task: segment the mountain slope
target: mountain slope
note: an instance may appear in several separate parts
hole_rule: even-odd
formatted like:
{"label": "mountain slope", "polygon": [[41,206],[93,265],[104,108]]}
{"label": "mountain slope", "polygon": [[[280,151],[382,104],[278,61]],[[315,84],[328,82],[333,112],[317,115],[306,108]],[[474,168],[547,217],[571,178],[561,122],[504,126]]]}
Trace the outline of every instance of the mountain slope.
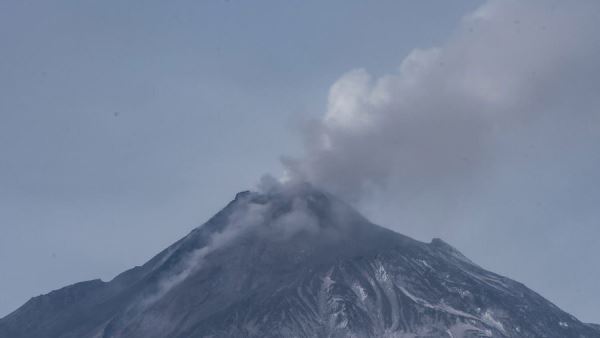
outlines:
{"label": "mountain slope", "polygon": [[0,337],[294,337],[600,337],[600,330],[592,325],[582,323],[521,284],[482,269],[440,239],[423,243],[372,224],[344,203],[307,185],[262,193],[242,192],[212,219],[141,266],[125,272],[108,283],[97,280],[80,283],[34,298],[0,321]]}

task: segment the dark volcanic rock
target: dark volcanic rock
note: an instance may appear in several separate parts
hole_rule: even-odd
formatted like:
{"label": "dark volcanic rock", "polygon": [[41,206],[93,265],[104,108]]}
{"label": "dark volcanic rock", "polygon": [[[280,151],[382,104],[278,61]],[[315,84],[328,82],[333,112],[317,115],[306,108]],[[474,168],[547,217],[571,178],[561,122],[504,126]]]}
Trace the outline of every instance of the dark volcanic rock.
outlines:
{"label": "dark volcanic rock", "polygon": [[522,284],[485,270],[473,263],[450,245],[439,239],[423,243],[372,224],[351,208],[333,197],[305,185],[264,193],[243,192],[212,219],[141,266],[123,273],[110,282],[97,280],[80,283],[34,298],[0,321],[0,337],[15,338],[58,337],[454,337],[600,337],[599,326],[580,322]]}

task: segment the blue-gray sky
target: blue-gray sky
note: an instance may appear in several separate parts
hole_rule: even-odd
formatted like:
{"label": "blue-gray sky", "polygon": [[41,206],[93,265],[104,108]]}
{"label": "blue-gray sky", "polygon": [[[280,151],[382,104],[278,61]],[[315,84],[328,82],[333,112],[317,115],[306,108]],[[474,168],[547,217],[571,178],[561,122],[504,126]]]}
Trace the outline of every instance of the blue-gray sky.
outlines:
{"label": "blue-gray sky", "polygon": [[[599,302],[600,212],[596,211],[600,196],[600,159],[596,148],[600,141],[598,86],[600,41],[595,37],[600,20],[600,5],[583,0],[573,5],[560,2],[516,6],[480,1],[258,1],[129,1],[6,1],[0,2],[0,317],[34,296],[74,282],[96,278],[110,279],[125,269],[140,264],[220,210],[238,191],[252,188],[264,172],[279,176],[287,168],[351,199],[373,220],[421,240],[442,237],[482,266],[521,281],[584,321],[600,321]],[[297,159],[296,165],[280,165],[281,155]],[[326,146],[306,138],[328,139]]]}

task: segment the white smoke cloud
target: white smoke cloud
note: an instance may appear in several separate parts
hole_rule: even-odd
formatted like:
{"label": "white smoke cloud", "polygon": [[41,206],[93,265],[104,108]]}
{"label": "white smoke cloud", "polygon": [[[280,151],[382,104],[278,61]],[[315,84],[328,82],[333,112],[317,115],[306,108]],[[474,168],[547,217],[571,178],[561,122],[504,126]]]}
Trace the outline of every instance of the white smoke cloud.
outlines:
{"label": "white smoke cloud", "polygon": [[401,62],[397,72],[377,77],[362,69],[351,70],[334,83],[330,89],[327,110],[322,119],[311,124],[305,134],[305,154],[300,158],[284,160],[286,180],[308,181],[351,200],[358,200],[366,193],[385,190],[406,197],[437,187],[462,183],[474,179],[496,160],[496,147],[512,137],[537,137],[515,132],[552,121],[570,120],[577,115],[596,121],[600,105],[594,94],[600,86],[600,44],[597,37],[600,3],[595,1],[501,1],[491,0],[464,18],[450,39],[440,47],[414,50]]}

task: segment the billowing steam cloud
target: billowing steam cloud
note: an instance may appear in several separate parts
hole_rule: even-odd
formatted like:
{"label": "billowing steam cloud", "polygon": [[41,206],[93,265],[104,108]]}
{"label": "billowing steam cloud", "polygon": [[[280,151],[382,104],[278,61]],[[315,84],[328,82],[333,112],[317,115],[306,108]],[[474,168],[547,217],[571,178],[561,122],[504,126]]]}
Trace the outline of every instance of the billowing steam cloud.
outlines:
{"label": "billowing steam cloud", "polygon": [[492,0],[464,18],[450,39],[439,48],[415,49],[402,61],[397,72],[379,77],[372,76],[364,69],[352,70],[341,77],[330,89],[328,106],[324,117],[306,128],[306,154],[300,159],[284,159],[288,180],[306,180],[351,200],[358,200],[365,192],[394,190],[406,195],[418,193],[433,186],[441,186],[472,178],[495,160],[493,148],[523,134],[518,131],[556,119],[572,120],[581,117],[597,121],[599,104],[596,93],[600,85],[600,40],[595,29],[600,18],[600,1],[498,1]]}

